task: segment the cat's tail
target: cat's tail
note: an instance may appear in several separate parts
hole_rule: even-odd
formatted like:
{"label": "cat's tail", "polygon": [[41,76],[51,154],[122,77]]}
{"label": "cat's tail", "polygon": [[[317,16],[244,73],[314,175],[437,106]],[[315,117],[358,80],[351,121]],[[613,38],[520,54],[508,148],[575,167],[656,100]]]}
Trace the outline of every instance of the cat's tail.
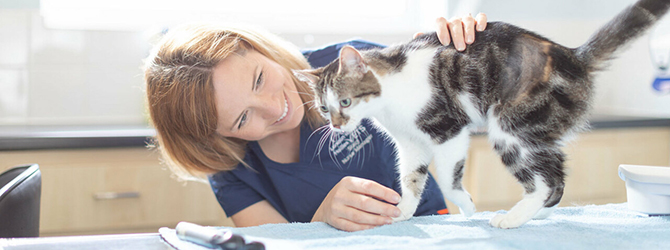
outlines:
{"label": "cat's tail", "polygon": [[576,48],[577,56],[593,70],[599,70],[603,63],[613,58],[615,51],[640,36],[666,13],[670,7],[670,0],[640,0],[620,13],[612,20],[591,36],[585,44]]}

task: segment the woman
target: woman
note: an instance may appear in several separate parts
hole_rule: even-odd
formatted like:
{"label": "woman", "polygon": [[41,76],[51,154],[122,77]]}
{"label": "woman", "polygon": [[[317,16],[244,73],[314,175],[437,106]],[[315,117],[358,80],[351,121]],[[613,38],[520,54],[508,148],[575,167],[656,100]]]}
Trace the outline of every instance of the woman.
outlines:
{"label": "woman", "polygon": [[[319,127],[325,123],[316,110],[310,108],[311,98],[309,86],[293,77],[291,70],[316,67],[337,57],[337,46],[302,54],[291,45],[272,35],[249,29],[236,29],[207,26],[192,26],[169,31],[148,58],[145,73],[149,111],[157,134],[155,142],[170,168],[180,176],[207,176],[221,206],[237,226],[252,226],[271,223],[322,221],[342,230],[355,231],[391,223],[393,217],[399,216],[399,210],[394,206],[400,199],[392,147],[375,128],[365,121],[359,128],[359,134],[348,136],[332,136]],[[452,41],[457,49],[461,50],[474,41],[475,26],[480,31],[486,27],[486,15],[480,14],[475,18],[469,15],[463,18],[437,19],[437,33],[445,46]],[[442,195],[431,177],[416,215],[436,214],[438,210],[446,208]],[[360,41],[352,41],[347,43],[360,48],[376,47],[376,44]]]}

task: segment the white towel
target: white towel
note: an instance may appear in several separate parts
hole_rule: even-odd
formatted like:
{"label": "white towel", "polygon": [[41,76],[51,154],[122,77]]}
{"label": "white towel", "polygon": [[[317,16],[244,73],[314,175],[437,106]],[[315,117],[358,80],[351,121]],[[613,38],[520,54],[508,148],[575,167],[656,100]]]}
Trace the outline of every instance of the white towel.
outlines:
{"label": "white towel", "polygon": [[[530,221],[516,229],[499,229],[491,227],[488,223],[489,219],[498,213],[505,213],[505,211],[491,212],[479,212],[468,218],[458,215],[440,215],[415,217],[409,220],[358,232],[345,232],[334,228],[324,223],[269,224],[260,226],[243,228],[229,228],[235,233],[242,235],[248,242],[252,240],[263,242],[268,250],[281,249],[324,249],[417,249],[421,250],[444,249],[670,249],[670,216],[660,216],[652,217],[632,211],[624,204],[593,205],[580,207],[559,207],[547,219]],[[178,240],[173,230],[166,228],[160,232],[163,238],[178,249],[208,249],[197,245],[182,247],[171,242]]]}

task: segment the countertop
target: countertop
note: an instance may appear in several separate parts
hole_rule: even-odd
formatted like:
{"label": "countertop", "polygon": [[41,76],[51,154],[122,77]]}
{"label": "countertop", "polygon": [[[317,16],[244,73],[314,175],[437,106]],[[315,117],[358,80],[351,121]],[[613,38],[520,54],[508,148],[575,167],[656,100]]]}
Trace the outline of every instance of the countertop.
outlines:
{"label": "countertop", "polygon": [[[150,143],[151,138],[155,135],[155,131],[147,125],[141,124],[139,125],[122,125],[106,126],[102,125],[80,126],[0,126],[0,150],[24,150],[47,149],[80,148],[99,148],[145,146]],[[590,121],[592,129],[626,128],[643,127],[670,127],[670,118],[652,118],[603,115],[593,115]]]}
{"label": "countertop", "polygon": [[146,146],[155,134],[155,130],[146,125],[117,125],[113,126],[93,125],[88,126],[0,126],[0,151],[5,150],[51,149],[74,148],[96,148],[119,147]]}
{"label": "countertop", "polygon": [[165,250],[174,249],[163,240],[158,233],[143,233],[141,234],[98,235],[83,236],[38,237],[18,238],[0,238],[0,249],[11,250],[22,250],[45,249],[57,250],[62,249],[66,250],[95,249],[134,250],[138,249],[149,250]]}

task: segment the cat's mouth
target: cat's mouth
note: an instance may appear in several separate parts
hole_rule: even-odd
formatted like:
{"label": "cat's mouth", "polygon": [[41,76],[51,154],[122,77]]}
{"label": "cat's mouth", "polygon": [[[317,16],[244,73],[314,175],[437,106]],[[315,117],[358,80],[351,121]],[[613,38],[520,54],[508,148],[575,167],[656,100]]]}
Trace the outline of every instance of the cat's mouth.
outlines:
{"label": "cat's mouth", "polygon": [[279,124],[284,122],[288,116],[290,108],[290,103],[288,100],[288,98],[284,92],[284,109],[282,115],[278,118],[274,124]]}

